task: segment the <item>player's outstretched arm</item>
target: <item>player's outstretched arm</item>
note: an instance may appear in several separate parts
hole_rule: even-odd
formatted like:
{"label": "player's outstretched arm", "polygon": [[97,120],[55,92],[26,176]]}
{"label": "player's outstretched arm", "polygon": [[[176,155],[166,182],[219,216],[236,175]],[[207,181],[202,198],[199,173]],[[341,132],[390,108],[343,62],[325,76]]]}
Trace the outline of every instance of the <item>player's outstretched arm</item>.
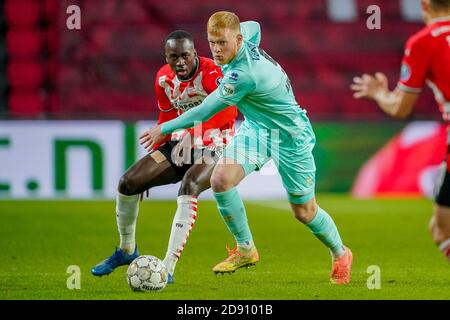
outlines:
{"label": "player's outstretched arm", "polygon": [[198,122],[203,122],[209,120],[213,115],[227,107],[229,105],[220,100],[217,89],[208,95],[202,103],[198,106],[189,110],[176,118],[155,127],[143,133],[140,137],[140,144],[150,151],[154,145],[160,142],[164,137],[166,135],[176,130],[189,128],[194,126]]}
{"label": "player's outstretched arm", "polygon": [[197,122],[204,122],[208,120],[212,117],[218,112],[222,110],[228,106],[225,102],[220,99],[219,98],[218,90],[216,88],[212,93],[208,95],[202,103],[198,106],[189,110],[176,118],[161,125],[161,129],[163,134],[168,134],[173,132],[179,129],[184,129],[193,127]]}
{"label": "player's outstretched arm", "polygon": [[350,87],[354,92],[353,97],[356,99],[364,98],[374,100],[383,111],[394,118],[405,118],[412,112],[419,95],[418,93],[407,92],[402,90],[398,87],[392,91],[389,90],[387,77],[382,73],[377,73],[373,76],[364,73],[362,76],[353,78],[353,83]]}

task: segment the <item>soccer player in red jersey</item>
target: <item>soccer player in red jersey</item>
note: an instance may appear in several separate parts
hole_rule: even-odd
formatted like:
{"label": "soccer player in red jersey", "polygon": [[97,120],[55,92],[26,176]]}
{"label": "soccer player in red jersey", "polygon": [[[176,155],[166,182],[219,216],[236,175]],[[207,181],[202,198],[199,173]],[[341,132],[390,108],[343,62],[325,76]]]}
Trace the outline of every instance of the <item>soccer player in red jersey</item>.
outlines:
{"label": "soccer player in red jersey", "polygon": [[422,0],[422,10],[426,27],[410,37],[407,42],[402,62],[400,78],[396,87],[393,91],[389,91],[387,77],[382,73],[377,73],[373,76],[365,74],[360,77],[355,77],[351,88],[354,92],[354,98],[365,98],[374,100],[384,112],[394,117],[403,118],[411,113],[418,98],[425,82],[431,87],[444,119],[448,124],[447,155],[442,165],[441,175],[437,183],[434,212],[429,225],[434,241],[450,262],[450,0]]}
{"label": "soccer player in red jersey", "polygon": [[[193,128],[167,136],[161,144],[155,146],[152,151],[128,169],[120,179],[116,200],[116,217],[120,238],[120,247],[108,258],[97,265],[92,270],[93,275],[100,276],[111,273],[118,266],[128,264],[139,255],[135,241],[135,231],[140,195],[152,187],[181,182],[177,200],[178,207],[174,217],[167,253],[164,261],[169,273],[169,282],[173,282],[173,275],[176,264],[182,252],[197,216],[197,198],[199,194],[210,187],[210,178],[216,161],[224,146],[230,139],[233,133],[237,109],[233,105],[223,110],[207,121]],[[177,30],[168,35],[165,42],[165,52],[166,64],[157,73],[155,87],[159,111],[158,125],[174,118],[186,111],[199,105],[207,95],[214,91],[222,78],[222,71],[211,59],[197,56],[192,36],[187,31]]]}

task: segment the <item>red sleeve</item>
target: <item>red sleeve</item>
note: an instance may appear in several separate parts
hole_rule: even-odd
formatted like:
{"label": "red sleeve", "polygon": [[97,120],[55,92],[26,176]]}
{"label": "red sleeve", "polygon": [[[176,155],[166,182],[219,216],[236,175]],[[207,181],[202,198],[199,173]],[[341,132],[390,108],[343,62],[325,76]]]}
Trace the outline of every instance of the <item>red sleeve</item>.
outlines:
{"label": "red sleeve", "polygon": [[219,83],[223,77],[223,75],[220,67],[216,66],[212,61],[208,66],[208,68],[205,68],[204,75],[202,80],[202,84],[205,91],[209,94],[215,90],[218,87]]}
{"label": "red sleeve", "polygon": [[[161,76],[163,76],[159,71],[155,81],[155,90],[157,101],[157,105],[159,110],[158,125],[171,120],[177,117],[177,112],[175,108],[171,104],[165,92],[164,88],[160,85],[159,81]],[[171,135],[169,133],[162,142],[154,146],[153,149],[155,150],[161,145],[170,140]]]}
{"label": "red sleeve", "polygon": [[[234,106],[230,106],[221,111],[216,114],[210,119],[202,124],[202,134],[206,131],[210,129],[221,128],[221,129],[232,128],[234,124],[235,120],[237,116],[237,108]],[[207,67],[203,72],[204,76],[203,75],[202,83],[203,87],[208,94],[216,90],[223,75],[220,68],[212,62]],[[193,134],[195,127],[188,130],[190,134]]]}
{"label": "red sleeve", "polygon": [[416,35],[409,39],[406,45],[404,56],[403,56],[399,82],[398,83],[398,87],[403,90],[409,92],[417,93],[421,92],[423,86],[426,79],[427,73],[429,66],[429,57],[426,43],[427,37]]}

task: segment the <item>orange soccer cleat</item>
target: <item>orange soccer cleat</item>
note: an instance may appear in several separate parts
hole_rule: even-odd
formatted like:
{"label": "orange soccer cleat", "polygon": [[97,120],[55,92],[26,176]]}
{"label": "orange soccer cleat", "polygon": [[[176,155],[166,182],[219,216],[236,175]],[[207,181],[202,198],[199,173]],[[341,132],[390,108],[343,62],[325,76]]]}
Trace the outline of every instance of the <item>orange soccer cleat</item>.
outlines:
{"label": "orange soccer cleat", "polygon": [[216,274],[221,273],[221,274],[226,273],[234,273],[238,269],[243,267],[247,267],[254,266],[259,260],[259,255],[255,247],[248,249],[238,247],[234,248],[236,249],[230,250],[227,245],[228,258],[214,267],[213,270]]}
{"label": "orange soccer cleat", "polygon": [[345,251],[344,255],[337,259],[333,261],[333,265],[331,273],[330,280],[333,284],[347,284],[350,282],[351,274],[351,270],[353,257],[352,253],[350,249],[344,246],[345,247]]}

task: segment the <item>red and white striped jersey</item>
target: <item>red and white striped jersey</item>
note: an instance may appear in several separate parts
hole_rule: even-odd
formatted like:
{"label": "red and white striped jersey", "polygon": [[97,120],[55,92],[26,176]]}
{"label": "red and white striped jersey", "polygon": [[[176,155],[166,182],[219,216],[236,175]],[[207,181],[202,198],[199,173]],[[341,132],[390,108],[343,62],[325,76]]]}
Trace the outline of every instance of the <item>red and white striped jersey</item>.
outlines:
{"label": "red and white striped jersey", "polygon": [[441,18],[433,19],[430,24],[412,36],[407,41],[403,58],[400,79],[398,83],[398,87],[403,90],[410,92],[420,92],[425,82],[430,86],[434,93],[435,98],[443,115],[444,120],[450,121],[450,16]]}
{"label": "red and white striped jersey", "polygon": [[[223,76],[220,67],[216,66],[213,60],[200,56],[197,65],[197,70],[191,79],[183,81],[179,80],[175,73],[167,63],[158,71],[155,82],[155,90],[160,113],[158,120],[158,125],[173,119],[184,112],[201,104],[208,94],[214,91],[217,87]],[[195,135],[195,145],[196,147],[226,144],[234,133],[234,124],[238,109],[234,106],[230,106],[219,112],[207,121],[201,124],[201,130],[194,128],[173,133],[169,136],[160,144],[153,147],[155,149],[168,140],[179,140],[182,136],[188,132]]]}

